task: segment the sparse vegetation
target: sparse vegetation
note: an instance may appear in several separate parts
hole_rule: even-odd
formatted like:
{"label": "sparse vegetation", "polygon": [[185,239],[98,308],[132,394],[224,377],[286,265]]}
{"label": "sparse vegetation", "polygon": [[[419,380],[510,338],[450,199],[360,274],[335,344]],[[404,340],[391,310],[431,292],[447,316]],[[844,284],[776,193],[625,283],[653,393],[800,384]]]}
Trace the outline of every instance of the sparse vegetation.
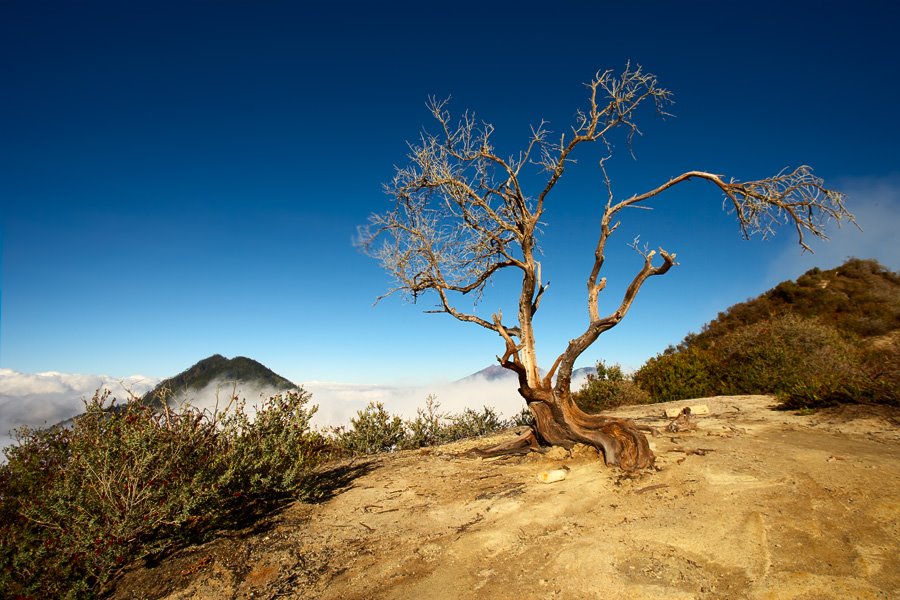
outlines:
{"label": "sparse vegetation", "polygon": [[[489,407],[454,414],[441,412],[437,399],[430,395],[413,420],[390,414],[381,403],[371,403],[346,426],[323,435],[312,430],[309,422],[315,411],[306,392],[299,390],[265,400],[251,419],[242,400],[235,398],[224,411],[203,412],[186,405],[176,410],[156,410],[147,402],[133,401],[118,406],[107,394],[96,394],[70,427],[18,430],[17,444],[4,450],[8,462],[0,468],[0,597],[92,597],[104,592],[122,565],[141,557],[156,557],[292,498],[315,499],[320,492],[313,476],[317,466],[334,452],[358,455],[441,444],[518,425],[535,426],[533,414],[527,409],[507,422]],[[831,271],[811,270],[794,282],[784,282],[754,300],[733,306],[702,330],[650,360],[629,379],[618,365],[597,364],[597,373],[572,397],[582,411],[593,413],[623,405],[725,394],[774,393],[786,407],[810,415],[819,407],[842,402],[900,403],[900,277],[873,261],[853,260]]]}
{"label": "sparse vegetation", "polygon": [[259,406],[254,420],[249,419],[240,400],[214,415],[190,407],[160,412],[137,400],[117,408],[108,393],[94,395],[70,428],[56,427],[41,430],[19,429],[17,444],[6,449],[7,464],[0,466],[0,596],[12,598],[94,597],[102,592],[119,567],[136,558],[156,555],[235,522],[249,511],[265,508],[288,498],[308,498],[317,494],[311,476],[326,452],[326,440],[308,426],[316,407],[309,407],[309,394],[301,390],[268,399]]}
{"label": "sparse vegetation", "polygon": [[349,427],[338,427],[333,429],[332,433],[337,447],[351,454],[373,454],[398,449],[406,437],[406,432],[403,421],[399,416],[389,414],[381,402],[370,402],[365,409],[357,412],[357,416],[351,419]]}
{"label": "sparse vegetation", "polygon": [[607,366],[603,360],[596,362],[596,373],[588,375],[587,381],[581,388],[573,394],[573,399],[580,408],[588,413],[597,413],[624,405],[630,405],[645,404],[650,402],[650,396],[632,381],[630,377],[626,377],[620,365],[616,364]]}
{"label": "sparse vegetation", "polygon": [[[436,124],[409,144],[408,163],[399,165],[385,189],[393,204],[386,211],[372,214],[367,225],[360,228],[357,244],[380,264],[393,281],[387,295],[397,293],[414,302],[431,296],[437,308],[430,310],[494,332],[502,341],[503,353],[497,357],[500,365],[517,375],[518,389],[535,419],[530,431],[479,452],[483,457],[516,454],[543,446],[587,444],[602,450],[606,463],[630,470],[652,467],[655,458],[645,434],[631,422],[606,415],[588,414],[572,401],[571,381],[575,362],[603,334],[623,321],[646,281],[666,274],[677,264],[675,254],[633,244],[640,257],[635,263],[635,273],[620,300],[600,303],[607,288],[605,273],[606,251],[625,214],[636,208],[648,208],[669,190],[690,181],[702,181],[723,194],[723,203],[734,213],[743,237],[770,236],[779,225],[791,225],[805,250],[811,238],[824,238],[828,222],[854,221],[841,192],[830,188],[805,165],[757,180],[743,181],[702,170],[688,170],[627,197],[616,197],[611,177],[616,140],[631,142],[640,131],[637,121],[646,106],[665,116],[673,93],[660,85],[656,76],[628,62],[622,71],[600,70],[587,85],[587,103],[561,135],[552,134],[546,121],[541,121],[517,152],[497,148],[494,126],[467,111],[458,119],[451,116],[447,100],[430,99],[428,105]],[[549,286],[548,273],[540,261],[541,236],[550,208],[560,200],[557,185],[582,154],[592,148],[599,153],[599,194],[605,198],[594,215],[597,235],[591,268],[585,271],[587,317],[543,375],[539,367],[535,320]],[[476,301],[499,273],[510,274],[519,282],[515,312],[483,311]],[[603,305],[613,310],[601,313]]]}
{"label": "sparse vegetation", "polygon": [[327,436],[312,430],[309,423],[317,408],[309,405],[310,394],[300,390],[266,399],[251,418],[242,399],[234,398],[223,411],[205,412],[184,404],[180,409],[158,410],[137,399],[120,406],[108,393],[96,393],[70,427],[18,430],[17,444],[6,449],[7,464],[0,466],[0,597],[50,597],[87,598],[103,593],[121,567],[139,557],[154,558],[293,499],[315,500],[320,494],[313,472],[325,459],[343,452],[354,455],[423,447],[489,433],[512,425],[490,408],[443,414],[435,396],[429,396],[415,418],[407,421],[388,413],[383,404],[374,402],[358,413],[347,428],[335,428]]}
{"label": "sparse vegetation", "polygon": [[511,423],[502,419],[493,408],[485,406],[479,411],[469,408],[464,409],[461,413],[449,415],[447,419],[446,432],[446,440],[450,441],[481,436],[510,427]]}
{"label": "sparse vegetation", "polygon": [[635,382],[650,394],[655,402],[723,394],[770,393],[779,395],[785,408],[815,407],[848,402],[900,404],[900,276],[887,270],[876,262],[852,259],[840,267],[827,271],[813,269],[794,282],[784,282],[757,298],[731,307],[706,326],[701,333],[688,335],[682,343],[649,360],[635,375]]}
{"label": "sparse vegetation", "polygon": [[381,402],[372,402],[352,419],[349,427],[338,427],[331,430],[335,446],[353,454],[370,454],[401,449],[412,449],[446,443],[466,438],[476,437],[517,425],[517,420],[503,420],[494,409],[485,406],[479,411],[468,408],[457,414],[440,412],[440,405],[435,395],[428,395],[424,408],[419,408],[415,419],[404,421],[398,416],[389,414]]}
{"label": "sparse vegetation", "polygon": [[424,408],[418,408],[416,418],[406,423],[407,433],[404,445],[409,448],[415,448],[436,445],[446,441],[445,415],[439,412],[440,405],[435,395],[427,395]]}

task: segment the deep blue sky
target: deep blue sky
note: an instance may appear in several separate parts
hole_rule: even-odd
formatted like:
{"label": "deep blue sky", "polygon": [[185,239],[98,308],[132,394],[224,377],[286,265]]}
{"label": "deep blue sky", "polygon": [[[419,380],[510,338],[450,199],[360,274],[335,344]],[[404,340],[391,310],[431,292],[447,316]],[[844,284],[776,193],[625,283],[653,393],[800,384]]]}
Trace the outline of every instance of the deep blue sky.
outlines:
{"label": "deep blue sky", "polygon": [[[51,2],[7,0],[0,5],[0,200],[2,208],[2,305],[0,366],[17,370],[169,376],[212,353],[252,356],[292,379],[405,384],[454,379],[490,364],[503,345],[494,335],[466,325],[393,299],[371,306],[390,283],[376,264],[351,246],[356,226],[388,204],[380,189],[423,125],[431,126],[424,102],[428,95],[451,96],[455,113],[469,108],[496,125],[499,152],[514,153],[541,117],[562,132],[587,98],[582,85],[598,70],[638,62],[675,93],[674,118],[662,121],[645,111],[634,161],[621,146],[610,170],[619,196],[644,191],[685,170],[702,169],[745,179],[766,177],[787,166],[810,165],[832,185],[849,191],[866,233],[842,231],[832,247],[802,257],[789,229],[768,241],[743,241],[714,189],[692,184],[663,196],[652,213],[634,212],[610,244],[605,307],[611,309],[641,261],[626,245],[634,237],[678,253],[680,267],[648,283],[628,318],[587,352],[581,366],[600,358],[634,367],[727,308],[815,265],[831,267],[850,254],[873,255],[897,270],[896,244],[883,232],[896,230],[900,187],[896,12],[885,2],[830,3],[738,2],[399,3],[204,2]],[[584,289],[603,192],[591,154],[585,154],[556,191],[546,218],[545,274],[553,283],[539,315],[539,354],[546,364],[585,326]],[[488,314],[507,303],[508,282],[500,280],[479,309]]]}

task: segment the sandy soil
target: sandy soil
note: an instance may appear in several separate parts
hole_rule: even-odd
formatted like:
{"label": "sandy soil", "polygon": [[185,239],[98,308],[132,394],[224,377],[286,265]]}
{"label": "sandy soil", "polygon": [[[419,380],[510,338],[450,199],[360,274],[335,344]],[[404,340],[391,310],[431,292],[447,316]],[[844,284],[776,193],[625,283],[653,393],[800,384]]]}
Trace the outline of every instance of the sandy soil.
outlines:
{"label": "sandy soil", "polygon": [[[486,460],[460,457],[460,453],[487,440],[474,440],[358,461],[344,474],[355,476],[341,492],[320,505],[294,504],[247,531],[230,534],[201,546],[185,549],[156,567],[135,566],[118,582],[116,598],[319,598],[323,599],[566,598],[642,599],[745,598],[809,599],[830,598],[900,598],[900,411],[883,407],[841,407],[804,415],[770,410],[772,399],[764,396],[733,396],[621,409],[617,414],[663,430],[665,407],[707,403],[712,414],[699,418],[697,431],[651,437],[658,467],[634,475],[604,466],[594,450],[580,447],[572,456],[558,448],[545,455]],[[548,484],[536,480],[541,471],[567,467],[565,480]]]}

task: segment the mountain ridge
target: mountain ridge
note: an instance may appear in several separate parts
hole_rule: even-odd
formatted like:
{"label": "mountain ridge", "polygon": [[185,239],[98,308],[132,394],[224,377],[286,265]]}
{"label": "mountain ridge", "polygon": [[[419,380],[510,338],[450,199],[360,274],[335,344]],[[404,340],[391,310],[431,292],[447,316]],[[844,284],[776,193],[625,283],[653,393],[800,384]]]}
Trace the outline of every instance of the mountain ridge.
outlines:
{"label": "mountain ridge", "polygon": [[704,326],[699,333],[690,333],[678,344],[649,359],[635,374],[635,382],[657,401],[738,393],[777,394],[784,408],[820,407],[834,404],[867,402],[900,405],[900,274],[891,271],[876,261],[852,258],[836,268],[825,270],[813,268],[793,281],[784,281],[756,297],[729,307]]}
{"label": "mountain ridge", "polygon": [[810,269],[795,280],[786,280],[753,298],[735,304],[720,312],[716,318],[705,324],[700,332],[687,334],[679,346],[688,346],[693,344],[708,345],[732,330],[790,313],[802,318],[817,318],[827,323],[845,335],[866,338],[881,336],[900,329],[900,275],[871,259],[850,258],[838,267],[825,270],[817,268]]}
{"label": "mountain ridge", "polygon": [[299,386],[255,360],[240,355],[230,359],[219,354],[215,354],[199,361],[187,369],[174,376],[161,381],[158,385],[142,397],[142,401],[157,406],[163,404],[163,398],[171,398],[188,395],[201,390],[215,381],[254,384],[258,386],[284,390],[295,389]]}

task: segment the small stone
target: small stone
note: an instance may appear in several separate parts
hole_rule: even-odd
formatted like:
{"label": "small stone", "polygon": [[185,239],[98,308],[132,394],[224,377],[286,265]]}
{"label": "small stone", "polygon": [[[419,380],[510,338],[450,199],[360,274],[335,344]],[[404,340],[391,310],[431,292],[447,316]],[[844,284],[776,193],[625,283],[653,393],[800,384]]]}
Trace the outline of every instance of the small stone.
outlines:
{"label": "small stone", "polygon": [[564,480],[568,474],[568,469],[563,468],[557,469],[539,472],[537,476],[537,481],[543,483],[551,483]]}

